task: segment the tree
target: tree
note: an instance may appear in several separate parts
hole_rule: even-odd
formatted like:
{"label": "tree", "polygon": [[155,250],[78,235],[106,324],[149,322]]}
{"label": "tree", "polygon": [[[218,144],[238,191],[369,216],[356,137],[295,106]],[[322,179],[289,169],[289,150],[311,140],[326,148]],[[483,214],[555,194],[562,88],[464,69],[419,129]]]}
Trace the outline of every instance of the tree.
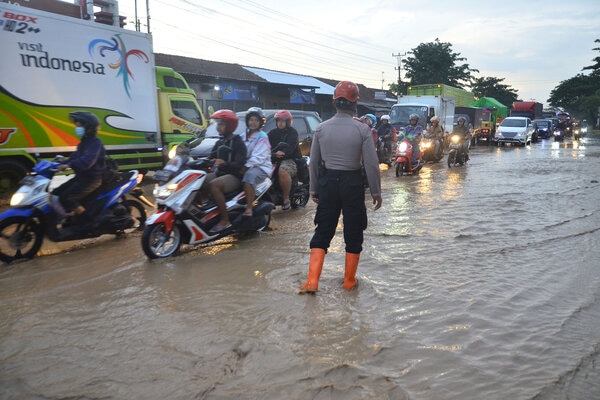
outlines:
{"label": "tree", "polygon": [[471,91],[477,98],[486,97],[491,97],[510,108],[513,102],[518,100],[517,90],[505,84],[502,84],[505,78],[487,77],[482,77],[480,78],[472,78],[470,85]]}
{"label": "tree", "polygon": [[[581,70],[590,70],[591,74],[587,75],[581,73],[576,76],[561,82],[550,92],[549,105],[562,108],[572,114],[585,119],[595,120],[600,106],[600,55],[592,59],[596,63],[590,66],[586,66]],[[592,50],[600,51],[600,46]],[[596,39],[595,42],[600,44],[600,39]]]}
{"label": "tree", "polygon": [[452,44],[446,42],[442,42],[437,38],[432,42],[419,44],[417,47],[411,50],[411,54],[404,62],[404,67],[406,72],[406,76],[412,85],[436,83],[445,84],[456,87],[462,88],[468,85],[471,79],[471,72],[480,72],[476,69],[471,69],[467,63],[460,63],[466,61],[466,58],[460,57],[460,53],[453,53],[451,48]]}

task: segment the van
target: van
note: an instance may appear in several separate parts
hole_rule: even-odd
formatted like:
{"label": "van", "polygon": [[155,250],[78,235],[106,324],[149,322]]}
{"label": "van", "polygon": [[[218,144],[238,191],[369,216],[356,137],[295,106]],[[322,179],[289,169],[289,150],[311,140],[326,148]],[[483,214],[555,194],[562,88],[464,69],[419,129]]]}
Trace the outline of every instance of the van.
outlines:
{"label": "van", "polygon": [[511,143],[518,144],[522,146],[525,146],[531,143],[532,136],[534,132],[534,126],[532,120],[527,117],[507,117],[502,122],[497,129],[494,139],[498,144]]}

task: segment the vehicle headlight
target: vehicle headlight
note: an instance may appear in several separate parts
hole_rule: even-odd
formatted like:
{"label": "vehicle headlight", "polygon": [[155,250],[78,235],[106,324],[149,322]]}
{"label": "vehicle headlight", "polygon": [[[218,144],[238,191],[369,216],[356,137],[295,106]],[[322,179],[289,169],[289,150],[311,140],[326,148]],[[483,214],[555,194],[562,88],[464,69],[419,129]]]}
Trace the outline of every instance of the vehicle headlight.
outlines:
{"label": "vehicle headlight", "polygon": [[406,152],[408,148],[408,144],[405,142],[401,142],[398,148],[399,151],[402,152]]}
{"label": "vehicle headlight", "polygon": [[169,159],[173,159],[176,156],[177,146],[173,146],[169,152],[168,153],[168,157]]}
{"label": "vehicle headlight", "polygon": [[13,206],[18,206],[23,200],[25,196],[25,194],[21,192],[17,192],[13,194],[10,201],[10,205]]}
{"label": "vehicle headlight", "polygon": [[460,142],[460,136],[458,135],[454,135],[451,137],[451,141],[454,143],[456,143]]}
{"label": "vehicle headlight", "polygon": [[163,186],[156,186],[153,191],[153,194],[156,199],[160,199],[163,200],[167,198],[172,195],[177,188],[178,185],[175,183]]}

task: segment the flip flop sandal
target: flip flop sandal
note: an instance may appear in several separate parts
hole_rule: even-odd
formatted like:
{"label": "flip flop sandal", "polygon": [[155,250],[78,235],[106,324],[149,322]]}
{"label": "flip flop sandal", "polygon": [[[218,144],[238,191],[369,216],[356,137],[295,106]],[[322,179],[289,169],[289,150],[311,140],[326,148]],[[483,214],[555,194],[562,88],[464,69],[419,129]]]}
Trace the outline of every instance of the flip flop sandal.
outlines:
{"label": "flip flop sandal", "polygon": [[284,203],[283,202],[282,209],[283,210],[289,210],[291,207],[291,202],[289,200]]}

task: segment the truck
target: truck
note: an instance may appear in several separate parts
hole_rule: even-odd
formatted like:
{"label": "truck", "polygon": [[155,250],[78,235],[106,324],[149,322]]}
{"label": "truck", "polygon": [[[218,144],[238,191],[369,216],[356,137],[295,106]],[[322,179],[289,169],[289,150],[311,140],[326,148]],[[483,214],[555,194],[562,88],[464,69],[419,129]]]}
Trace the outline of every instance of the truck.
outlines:
{"label": "truck", "polygon": [[484,140],[488,142],[488,144],[492,144],[494,137],[497,125],[501,123],[508,113],[508,108],[494,98],[490,97],[481,97],[469,105],[471,107],[478,107],[488,111],[489,115],[486,111],[482,115],[482,126],[480,132],[479,130],[477,141]]}
{"label": "truck", "polygon": [[425,129],[430,120],[434,115],[440,117],[440,125],[445,132],[450,132],[452,129],[455,110],[455,99],[451,97],[435,95],[411,95],[409,96],[402,96],[398,98],[398,103],[393,105],[390,112],[390,123],[398,133],[402,133],[404,129],[409,123],[409,116],[416,113],[419,117],[419,123]]}
{"label": "truck", "polygon": [[510,112],[510,117],[527,117],[533,120],[542,118],[543,107],[542,103],[532,101],[526,102],[519,101],[515,101],[512,105]]}
{"label": "truck", "polygon": [[452,97],[455,99],[455,103],[457,107],[462,106],[467,106],[475,100],[474,94],[466,90],[443,84],[422,84],[420,85],[412,85],[407,88],[407,95],[430,95]]}
{"label": "truck", "polygon": [[[79,140],[75,134],[73,124],[69,119],[69,113],[76,110],[87,110],[97,115],[101,122],[98,135],[104,144],[108,155],[118,163],[120,169],[136,169],[144,171],[162,168],[171,149],[201,132],[208,124],[196,99],[195,93],[180,74],[170,68],[155,66],[151,35],[107,24],[106,11],[95,12],[103,18],[104,23],[96,22],[92,13],[79,12],[74,15],[93,16],[87,20],[53,12],[52,3],[68,4],[57,0],[45,0],[31,3],[50,5],[44,10],[35,9],[8,3],[0,3],[0,41],[2,48],[0,83],[0,197],[7,197],[15,190],[20,180],[32,167],[38,159],[50,159],[59,154],[67,155],[75,150]],[[83,1],[79,7],[91,6],[92,1]]]}

